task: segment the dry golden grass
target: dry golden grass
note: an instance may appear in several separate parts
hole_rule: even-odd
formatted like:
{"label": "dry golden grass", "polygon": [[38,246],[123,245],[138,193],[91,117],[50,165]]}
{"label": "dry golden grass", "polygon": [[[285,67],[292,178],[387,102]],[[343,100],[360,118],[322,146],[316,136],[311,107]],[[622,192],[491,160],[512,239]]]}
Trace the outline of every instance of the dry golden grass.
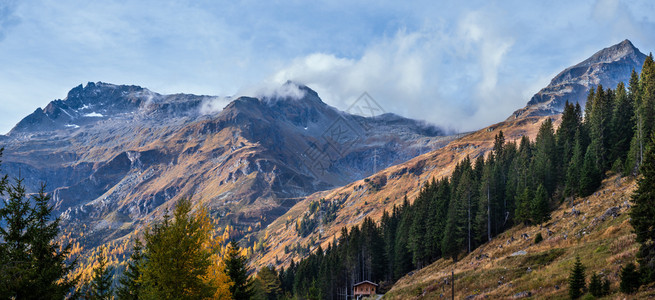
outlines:
{"label": "dry golden grass", "polygon": [[[568,295],[567,279],[575,258],[578,254],[586,268],[587,280],[594,271],[604,275],[612,281],[611,287],[613,294],[607,299],[624,298],[623,294],[618,294],[619,273],[621,266],[628,262],[634,261],[638,247],[629,222],[628,207],[630,196],[636,185],[634,180],[612,176],[604,181],[600,190],[592,196],[566,201],[558,206],[551,215],[551,220],[542,226],[517,226],[496,237],[490,242],[480,247],[454,264],[449,260],[442,259],[427,267],[399,280],[385,297],[389,299],[430,299],[439,298],[441,294],[450,298],[451,289],[446,283],[453,268],[455,272],[456,282],[455,290],[458,300],[470,296],[475,299],[494,298],[506,299],[516,297],[521,292],[530,292],[533,299],[566,299]],[[620,215],[615,218],[609,216],[602,221],[601,217],[610,207],[619,207]],[[643,287],[634,299],[647,297],[653,292]],[[543,236],[545,241],[534,245],[534,237],[539,231]],[[571,214],[572,205],[581,212],[578,216]],[[526,251],[525,255],[511,255],[520,250]],[[521,234],[529,234],[529,239],[522,239]],[[489,258],[477,259],[482,253]],[[549,229],[553,234],[547,235]]]}
{"label": "dry golden grass", "polygon": [[[293,258],[297,262],[301,257],[292,253],[284,253],[285,245],[290,247],[298,243],[304,246],[316,240],[311,249],[315,249],[319,243],[325,249],[329,243],[339,236],[342,227],[350,228],[361,223],[366,216],[378,221],[385,210],[390,211],[394,205],[401,205],[405,194],[411,202],[417,195],[422,185],[432,178],[439,179],[450,175],[456,164],[468,156],[473,158],[486,153],[492,149],[495,136],[502,130],[507,141],[519,141],[522,136],[526,135],[534,140],[541,124],[547,117],[528,117],[520,119],[510,119],[463,136],[450,142],[443,148],[424,154],[404,163],[383,170],[370,177],[386,176],[388,182],[381,189],[373,190],[363,179],[339,188],[313,194],[300,201],[284,215],[273,222],[264,230],[256,233],[260,241],[265,236],[270,237],[265,240],[268,247],[264,253],[253,256],[250,261],[250,265],[255,268],[275,263],[278,259],[282,266],[287,266]],[[286,220],[296,221],[306,210],[309,203],[320,199],[333,200],[342,199],[347,198],[342,207],[337,213],[337,218],[329,224],[323,226],[305,238],[299,237],[292,226],[286,227]],[[556,125],[559,121],[559,116],[552,116]]]}

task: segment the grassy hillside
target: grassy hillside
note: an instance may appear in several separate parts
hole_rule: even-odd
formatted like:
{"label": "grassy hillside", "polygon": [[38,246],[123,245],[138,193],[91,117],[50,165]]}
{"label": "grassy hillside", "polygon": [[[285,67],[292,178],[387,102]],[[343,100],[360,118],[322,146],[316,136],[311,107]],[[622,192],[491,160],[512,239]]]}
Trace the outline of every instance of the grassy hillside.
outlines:
{"label": "grassy hillside", "polygon": [[[424,183],[432,178],[442,178],[450,175],[456,164],[468,156],[472,158],[485,154],[493,148],[494,137],[502,130],[507,141],[518,141],[524,135],[534,139],[541,124],[547,117],[526,117],[517,119],[512,118],[463,136],[451,142],[445,147],[417,157],[407,162],[383,170],[366,179],[360,180],[339,188],[313,194],[301,200],[282,216],[260,231],[247,237],[261,245],[251,258],[250,265],[254,268],[268,265],[287,266],[293,258],[296,262],[307,254],[293,250],[308,247],[313,251],[320,244],[325,249],[328,243],[339,236],[342,227],[350,228],[361,223],[367,216],[376,221],[380,219],[384,210],[389,211],[395,205],[400,205],[405,195],[413,202]],[[319,226],[309,235],[302,237],[296,232],[295,225],[307,214],[310,203],[322,200],[337,204],[338,208],[335,219]],[[560,116],[550,116],[557,125]],[[320,211],[311,216],[319,216],[322,212]]]}
{"label": "grassy hillside", "polygon": [[[630,195],[636,187],[635,179],[621,178],[615,175],[605,180],[601,188],[591,196],[564,201],[552,212],[550,221],[540,226],[517,226],[496,237],[490,242],[478,248],[455,263],[448,259],[441,259],[425,268],[411,273],[400,279],[386,295],[386,299],[434,299],[442,296],[451,297],[450,281],[451,271],[455,271],[455,293],[457,299],[483,299],[487,297],[496,299],[521,298],[530,296],[534,299],[568,299],[568,277],[576,256],[579,255],[586,269],[587,285],[593,272],[601,273],[610,279],[612,294],[606,298],[610,299],[626,297],[618,292],[620,267],[628,262],[634,261],[638,247],[629,220]],[[638,299],[655,296],[655,288],[642,287],[639,293],[627,299]],[[541,233],[544,239],[541,243],[534,244],[536,233]]]}

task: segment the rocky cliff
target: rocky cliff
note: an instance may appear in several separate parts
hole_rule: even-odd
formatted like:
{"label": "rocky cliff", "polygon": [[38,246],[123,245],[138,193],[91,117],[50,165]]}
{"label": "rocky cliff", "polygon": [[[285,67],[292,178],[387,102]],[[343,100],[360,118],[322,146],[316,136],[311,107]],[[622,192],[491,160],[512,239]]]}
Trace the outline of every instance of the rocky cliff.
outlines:
{"label": "rocky cliff", "polygon": [[552,79],[549,85],[542,89],[531,98],[526,107],[516,111],[512,117],[516,118],[525,115],[552,115],[562,112],[564,105],[567,100],[572,103],[579,103],[584,106],[589,89],[601,85],[607,88],[615,88],[619,82],[629,83],[631,71],[635,70],[638,74],[647,55],[641,53],[629,40],[625,40],[620,43],[599,51],[587,59],[575,65],[565,69]]}

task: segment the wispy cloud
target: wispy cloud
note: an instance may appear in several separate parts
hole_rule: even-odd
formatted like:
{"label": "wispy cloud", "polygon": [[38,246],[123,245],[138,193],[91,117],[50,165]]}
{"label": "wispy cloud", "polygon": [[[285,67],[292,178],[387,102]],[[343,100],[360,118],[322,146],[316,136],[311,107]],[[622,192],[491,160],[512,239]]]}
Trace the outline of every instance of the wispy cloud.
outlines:
{"label": "wispy cloud", "polygon": [[14,14],[15,12],[17,4],[17,0],[7,0],[0,2],[0,41],[2,40],[10,29],[15,26],[20,22],[20,18]]}
{"label": "wispy cloud", "polygon": [[628,38],[644,51],[655,49],[655,23],[650,13],[655,10],[651,1],[551,1],[544,3],[517,1],[418,1],[409,5],[392,1],[367,2],[327,1],[318,3],[249,1],[244,2],[184,1],[41,1],[0,1],[0,131],[5,133],[22,117],[55,98],[63,98],[71,87],[89,81],[142,85],[160,93],[180,92],[216,95],[254,94],[273,91],[269,86],[282,84],[290,79],[304,83],[317,90],[326,102],[345,110],[363,91],[368,91],[387,111],[462,130],[474,129],[503,118],[522,105],[559,70],[588,56],[599,49]]}

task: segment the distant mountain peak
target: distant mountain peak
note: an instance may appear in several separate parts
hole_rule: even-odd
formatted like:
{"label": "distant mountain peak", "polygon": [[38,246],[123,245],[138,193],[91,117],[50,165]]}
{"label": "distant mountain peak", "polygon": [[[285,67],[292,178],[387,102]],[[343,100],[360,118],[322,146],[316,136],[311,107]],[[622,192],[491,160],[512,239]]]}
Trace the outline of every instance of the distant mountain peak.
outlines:
{"label": "distant mountain peak", "polygon": [[609,47],[603,49],[597,52],[589,58],[575,66],[588,66],[597,63],[609,63],[621,60],[622,59],[627,59],[631,60],[643,58],[640,63],[643,63],[643,59],[645,59],[645,55],[638,50],[628,39],[626,39],[619,43]]}
{"label": "distant mountain peak", "polygon": [[584,106],[589,89],[602,85],[609,88],[615,88],[619,82],[628,83],[632,69],[639,73],[646,56],[627,39],[619,43],[601,50],[595,53],[585,60],[564,70],[552,79],[549,85],[541,90],[532,97],[525,108],[516,111],[512,117],[536,115],[553,115],[561,112],[566,101],[573,103],[578,103]]}

